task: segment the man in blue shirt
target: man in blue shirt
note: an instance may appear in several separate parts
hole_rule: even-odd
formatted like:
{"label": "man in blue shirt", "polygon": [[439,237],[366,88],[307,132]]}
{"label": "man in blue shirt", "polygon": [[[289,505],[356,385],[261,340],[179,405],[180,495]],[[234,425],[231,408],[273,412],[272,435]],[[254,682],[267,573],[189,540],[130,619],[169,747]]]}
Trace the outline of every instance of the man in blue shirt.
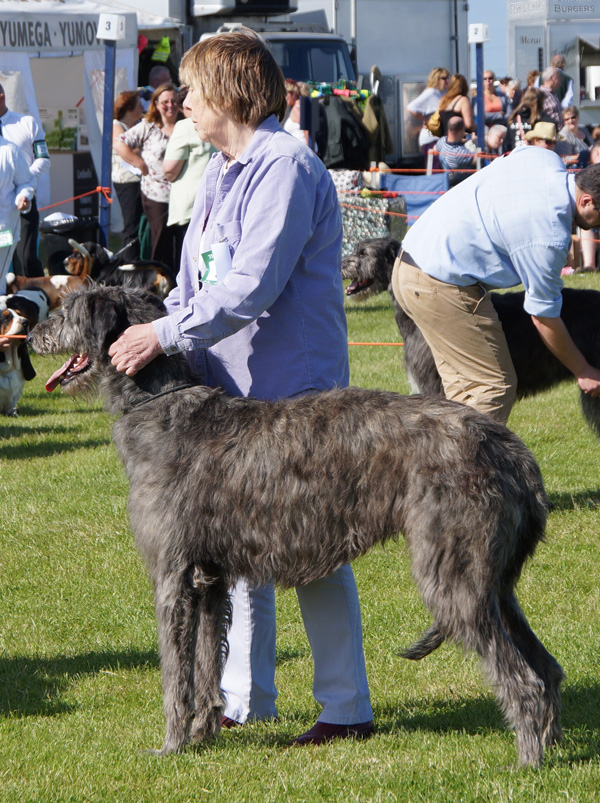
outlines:
{"label": "man in blue shirt", "polygon": [[575,376],[583,392],[600,397],[600,370],[590,365],[574,343],[560,317],[562,298],[561,271],[567,261],[573,223],[586,230],[600,225],[600,166],[592,165],[575,176],[568,174],[560,158],[548,149],[529,147],[517,150],[482,170],[436,201],[411,227],[393,271],[392,284],[396,299],[421,330],[432,351],[447,397],[470,405],[506,424],[516,394],[516,376],[502,328],[488,290],[525,285],[524,306],[546,346]]}

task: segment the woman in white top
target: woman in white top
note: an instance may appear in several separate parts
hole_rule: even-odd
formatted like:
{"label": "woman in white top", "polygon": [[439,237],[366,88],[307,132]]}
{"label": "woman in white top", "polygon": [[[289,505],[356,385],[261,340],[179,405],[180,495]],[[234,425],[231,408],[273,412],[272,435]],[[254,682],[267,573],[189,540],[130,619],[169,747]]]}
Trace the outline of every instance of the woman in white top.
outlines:
{"label": "woman in white top", "polygon": [[451,75],[447,69],[440,67],[435,67],[429,74],[426,87],[415,99],[408,104],[407,109],[411,115],[421,121],[423,125],[419,134],[418,144],[425,154],[431,148],[437,139],[427,128],[427,122],[436,109],[441,98],[446,92]]}
{"label": "woman in white top", "polygon": [[120,135],[114,145],[115,149],[122,159],[141,170],[141,184],[142,206],[150,227],[152,250],[151,258],[164,262],[176,273],[173,233],[168,231],[167,226],[170,183],[163,174],[162,164],[166,148],[176,122],[183,117],[178,98],[177,88],[171,83],[160,84],[153,94],[147,113],[142,121]]}
{"label": "woman in white top", "polygon": [[117,97],[114,104],[113,125],[112,180],[123,218],[123,228],[121,238],[121,248],[134,240],[135,242],[124,250],[122,255],[127,261],[139,259],[139,243],[136,239],[138,235],[139,223],[143,212],[142,207],[140,187],[140,171],[122,159],[114,148],[121,135],[139,122],[144,114],[140,95],[138,91],[123,91]]}

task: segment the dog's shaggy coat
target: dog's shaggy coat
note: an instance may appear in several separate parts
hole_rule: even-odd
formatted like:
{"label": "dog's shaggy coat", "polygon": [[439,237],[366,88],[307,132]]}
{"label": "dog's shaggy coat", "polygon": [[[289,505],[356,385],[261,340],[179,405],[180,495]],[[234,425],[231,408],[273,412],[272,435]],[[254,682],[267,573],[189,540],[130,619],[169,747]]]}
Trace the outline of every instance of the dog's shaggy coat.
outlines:
{"label": "dog's shaggy coat", "polygon": [[[343,278],[352,280],[346,290],[347,296],[362,300],[369,296],[389,290],[392,296],[396,321],[404,342],[404,358],[407,375],[415,391],[428,395],[443,395],[443,387],[432,353],[419,328],[404,311],[391,292],[391,279],[394,262],[400,250],[400,242],[390,237],[360,241],[353,253],[344,258],[342,265]],[[574,380],[573,375],[545,346],[529,315],[523,308],[524,292],[491,293],[491,297],[503,328],[517,377],[517,398],[523,398],[544,391],[566,380]],[[591,365],[600,367],[600,292],[594,290],[565,288],[562,292],[563,300],[561,316],[575,343]],[[579,391],[582,411],[589,425],[596,434],[600,436],[600,399]]]}
{"label": "dog's shaggy coat", "polygon": [[520,763],[539,765],[544,747],[560,739],[560,667],[531,630],[513,592],[523,566],[543,536],[548,506],[539,470],[530,452],[511,431],[469,408],[449,401],[351,388],[274,402],[227,397],[222,391],[193,385],[184,356],[159,357],[131,378],[114,370],[106,350],[129,325],[150,321],[165,313],[157,300],[141,293],[114,288],[94,288],[70,294],[56,315],[35,328],[29,341],[38,354],[76,353],[47,383],[50,390],[59,383],[70,393],[101,391],[112,414],[121,413],[114,426],[114,440],[129,478],[131,523],[154,586],[162,669],[166,735],[161,754],[180,751],[186,744],[217,736],[223,704],[220,689],[230,608],[228,592],[241,576],[253,583],[276,582],[290,588],[322,577],[401,531],[406,536],[415,581],[436,622],[409,656],[421,657],[447,639],[478,652],[508,719],[516,731]]}

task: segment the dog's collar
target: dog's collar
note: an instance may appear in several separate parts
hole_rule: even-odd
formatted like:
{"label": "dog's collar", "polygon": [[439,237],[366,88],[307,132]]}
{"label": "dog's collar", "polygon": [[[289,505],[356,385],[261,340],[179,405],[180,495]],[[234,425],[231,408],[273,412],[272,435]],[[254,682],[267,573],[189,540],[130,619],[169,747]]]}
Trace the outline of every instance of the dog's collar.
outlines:
{"label": "dog's collar", "polygon": [[165,390],[135,403],[132,403],[129,409],[124,411],[124,414],[147,404],[161,397],[177,391],[197,387],[197,385],[192,383],[186,383],[188,384],[179,385]]}

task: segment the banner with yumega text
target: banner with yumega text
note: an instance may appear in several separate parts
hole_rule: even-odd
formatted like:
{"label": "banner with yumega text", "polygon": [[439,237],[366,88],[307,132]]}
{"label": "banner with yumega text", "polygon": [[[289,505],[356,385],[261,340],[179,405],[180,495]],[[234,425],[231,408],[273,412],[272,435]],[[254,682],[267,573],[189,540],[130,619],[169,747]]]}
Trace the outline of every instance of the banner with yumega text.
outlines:
{"label": "banner with yumega text", "polygon": [[[98,15],[39,15],[18,14],[0,16],[0,50],[8,49],[32,52],[78,51],[104,48],[104,42],[96,38],[98,27]],[[126,14],[125,38],[119,45],[131,46],[137,43],[137,22],[135,14]]]}

